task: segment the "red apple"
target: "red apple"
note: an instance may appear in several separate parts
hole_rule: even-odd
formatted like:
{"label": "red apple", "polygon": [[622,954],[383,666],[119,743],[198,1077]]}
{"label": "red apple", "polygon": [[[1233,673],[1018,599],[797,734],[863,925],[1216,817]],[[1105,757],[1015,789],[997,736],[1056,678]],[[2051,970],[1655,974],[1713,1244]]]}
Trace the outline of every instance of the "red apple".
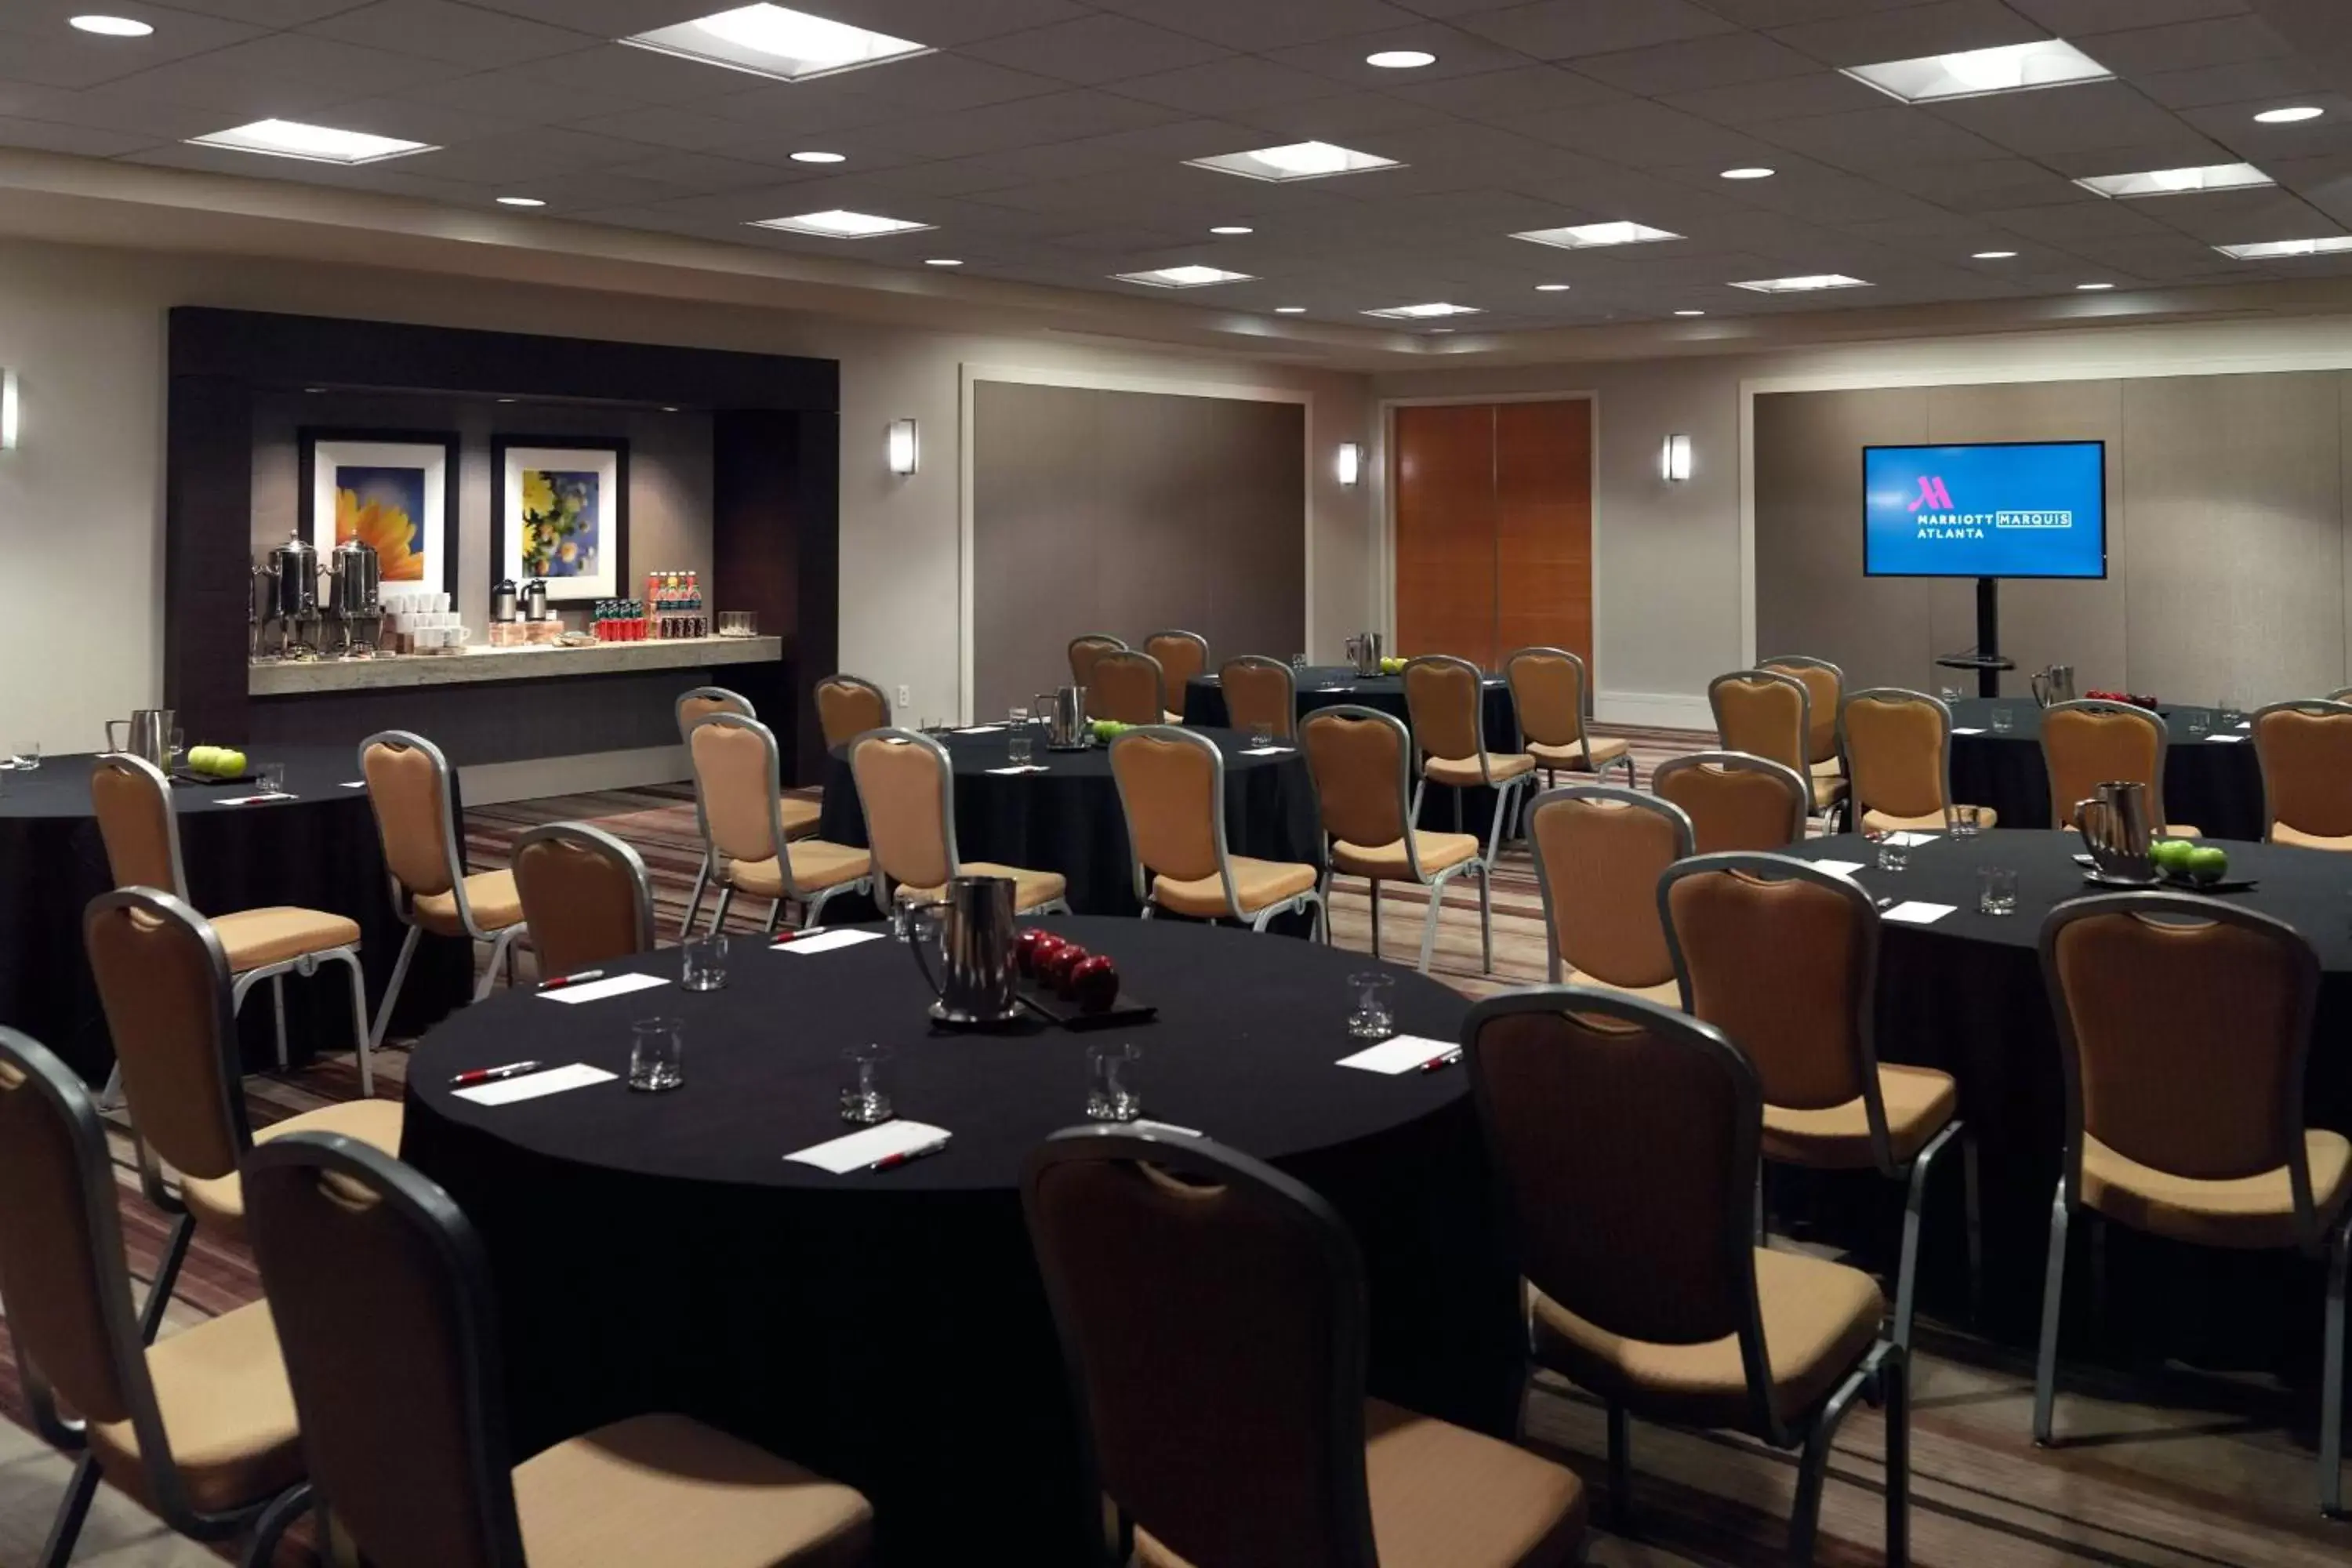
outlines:
{"label": "red apple", "polygon": [[1064,939],[1042,928],[1024,928],[1017,937],[1014,954],[1017,968],[1023,975],[1033,978],[1037,974],[1039,962],[1045,953],[1064,944]]}
{"label": "red apple", "polygon": [[1041,965],[1040,980],[1066,997],[1070,996],[1069,975],[1074,967],[1090,956],[1088,951],[1078,944],[1066,942]]}
{"label": "red apple", "polygon": [[1120,977],[1115,963],[1107,956],[1095,953],[1068,967],[1065,991],[1077,1001],[1083,1012],[1093,1015],[1107,1012],[1114,1005],[1120,993]]}

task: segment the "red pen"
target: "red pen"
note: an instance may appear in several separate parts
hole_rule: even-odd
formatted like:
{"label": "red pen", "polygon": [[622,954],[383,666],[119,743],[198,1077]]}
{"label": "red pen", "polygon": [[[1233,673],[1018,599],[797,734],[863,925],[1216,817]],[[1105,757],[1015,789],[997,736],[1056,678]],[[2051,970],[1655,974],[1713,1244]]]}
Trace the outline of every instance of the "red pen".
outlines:
{"label": "red pen", "polygon": [[543,1063],[536,1060],[528,1060],[493,1067],[471,1069],[454,1075],[449,1081],[451,1088],[463,1088],[503,1080],[542,1069]]}
{"label": "red pen", "polygon": [[602,978],[605,973],[601,969],[593,969],[566,975],[554,977],[541,982],[538,988],[541,991],[551,990],[576,984]]}
{"label": "red pen", "polygon": [[1423,1062],[1418,1069],[1422,1074],[1431,1073],[1459,1062],[1462,1058],[1462,1051],[1457,1048]]}
{"label": "red pen", "polygon": [[801,933],[796,931],[784,931],[775,935],[770,942],[771,949],[784,947],[796,940]]}
{"label": "red pen", "polygon": [[943,1150],[948,1146],[949,1139],[943,1138],[933,1142],[887,1155],[866,1166],[866,1171],[876,1172],[892,1169],[922,1156]]}

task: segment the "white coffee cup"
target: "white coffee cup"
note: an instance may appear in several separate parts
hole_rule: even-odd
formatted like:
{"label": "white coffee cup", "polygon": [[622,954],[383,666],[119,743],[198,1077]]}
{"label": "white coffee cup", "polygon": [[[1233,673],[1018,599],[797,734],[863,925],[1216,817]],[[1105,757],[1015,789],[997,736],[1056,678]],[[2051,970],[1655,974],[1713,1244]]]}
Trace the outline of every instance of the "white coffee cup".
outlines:
{"label": "white coffee cup", "polygon": [[433,601],[432,607],[436,613],[446,613],[449,611],[451,602],[450,595],[446,593],[438,593],[432,595]]}

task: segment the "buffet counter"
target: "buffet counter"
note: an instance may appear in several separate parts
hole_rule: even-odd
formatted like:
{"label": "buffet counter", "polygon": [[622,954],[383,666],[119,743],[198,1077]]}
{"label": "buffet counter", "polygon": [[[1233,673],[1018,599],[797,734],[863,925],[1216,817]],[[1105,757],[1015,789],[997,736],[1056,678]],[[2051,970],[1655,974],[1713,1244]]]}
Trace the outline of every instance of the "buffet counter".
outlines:
{"label": "buffet counter", "polygon": [[371,690],[383,690],[582,676],[614,675],[777,661],[782,655],[782,640],[775,635],[598,643],[582,647],[537,645],[505,647],[470,647],[461,653],[382,655],[371,658],[299,661],[254,660],[248,668],[248,693],[255,697],[279,697]]}

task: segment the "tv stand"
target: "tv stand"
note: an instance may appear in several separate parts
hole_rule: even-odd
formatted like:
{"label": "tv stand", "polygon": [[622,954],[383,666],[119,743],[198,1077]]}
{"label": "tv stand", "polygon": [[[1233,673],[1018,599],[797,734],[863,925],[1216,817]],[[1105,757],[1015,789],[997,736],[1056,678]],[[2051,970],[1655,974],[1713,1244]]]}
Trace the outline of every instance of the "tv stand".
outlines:
{"label": "tv stand", "polygon": [[1937,657],[1934,662],[1938,667],[1977,672],[1979,697],[1990,699],[2000,697],[2000,674],[2016,668],[2015,660],[2001,656],[1999,647],[1998,578],[1981,576],[1976,580],[1977,644],[1971,652]]}

